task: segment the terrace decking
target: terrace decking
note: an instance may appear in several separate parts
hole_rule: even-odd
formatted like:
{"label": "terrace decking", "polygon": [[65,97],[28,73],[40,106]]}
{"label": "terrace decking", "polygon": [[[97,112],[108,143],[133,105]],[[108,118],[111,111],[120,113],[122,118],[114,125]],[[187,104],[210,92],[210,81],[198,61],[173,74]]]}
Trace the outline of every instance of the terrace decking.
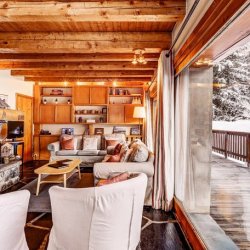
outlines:
{"label": "terrace decking", "polygon": [[250,168],[244,167],[244,165],[213,154],[212,162],[211,183],[211,215],[213,218],[240,249],[250,249]]}

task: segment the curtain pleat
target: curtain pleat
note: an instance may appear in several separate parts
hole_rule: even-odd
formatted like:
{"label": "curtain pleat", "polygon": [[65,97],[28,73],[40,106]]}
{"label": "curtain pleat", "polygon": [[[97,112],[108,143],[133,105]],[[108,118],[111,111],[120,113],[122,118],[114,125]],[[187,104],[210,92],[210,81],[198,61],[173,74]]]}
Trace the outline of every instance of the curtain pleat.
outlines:
{"label": "curtain pleat", "polygon": [[151,101],[149,91],[146,95],[146,101],[145,99],[146,109],[146,115],[145,124],[146,122],[145,131],[145,142],[147,146],[150,151],[153,151],[153,135],[152,124],[151,107]]}
{"label": "curtain pleat", "polygon": [[174,194],[174,81],[173,70],[172,55],[166,58],[166,51],[163,51],[159,59],[158,64],[158,68],[157,81],[158,85],[157,96],[157,110],[156,121],[155,156],[155,169],[154,180],[153,203],[153,207],[156,209],[162,209],[166,211],[170,210],[172,207],[173,198]]}

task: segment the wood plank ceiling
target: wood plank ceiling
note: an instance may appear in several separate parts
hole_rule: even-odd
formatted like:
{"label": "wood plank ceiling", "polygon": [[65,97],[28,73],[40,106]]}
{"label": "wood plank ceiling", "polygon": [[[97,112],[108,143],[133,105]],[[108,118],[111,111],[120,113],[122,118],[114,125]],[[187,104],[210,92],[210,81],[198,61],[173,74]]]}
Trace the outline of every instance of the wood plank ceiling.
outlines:
{"label": "wood plank ceiling", "polygon": [[[155,1],[129,0],[103,1],[87,0],[69,1],[61,0],[57,1],[37,0],[28,1],[17,0],[15,1],[0,1],[0,69],[11,69],[12,76],[24,76],[24,80],[39,82],[57,82],[66,81],[73,82],[77,81],[90,82],[110,82],[114,81],[143,83],[151,80],[155,73],[160,52],[171,47],[171,33],[176,23],[181,21],[185,14],[185,0],[161,0]],[[132,65],[132,61],[135,49],[145,49],[145,58],[148,64],[140,64]]]}

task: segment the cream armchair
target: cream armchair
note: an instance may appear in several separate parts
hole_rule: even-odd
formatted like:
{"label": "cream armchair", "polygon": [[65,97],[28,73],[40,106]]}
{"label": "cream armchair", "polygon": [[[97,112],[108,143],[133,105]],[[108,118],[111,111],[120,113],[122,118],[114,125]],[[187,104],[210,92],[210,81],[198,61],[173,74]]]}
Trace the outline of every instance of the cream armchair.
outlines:
{"label": "cream armchair", "polygon": [[24,231],[24,227],[26,222],[28,206],[30,195],[29,191],[25,190],[21,190],[23,191],[18,191],[10,193],[0,195],[0,249],[9,250],[28,250],[27,244]]}
{"label": "cream armchair", "polygon": [[143,204],[147,182],[147,178],[145,174],[139,174],[139,175],[126,181],[107,185],[100,187],[76,189],[64,188],[54,186],[49,191],[51,200],[53,225],[49,240],[48,250],[63,249],[80,250],[135,250],[140,240]]}

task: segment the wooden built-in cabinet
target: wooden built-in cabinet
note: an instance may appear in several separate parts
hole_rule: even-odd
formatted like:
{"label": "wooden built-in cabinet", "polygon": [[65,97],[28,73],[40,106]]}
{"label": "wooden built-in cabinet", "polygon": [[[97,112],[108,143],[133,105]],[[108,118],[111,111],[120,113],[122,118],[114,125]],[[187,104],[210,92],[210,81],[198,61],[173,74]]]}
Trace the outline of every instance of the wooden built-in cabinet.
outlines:
{"label": "wooden built-in cabinet", "polygon": [[66,105],[56,105],[50,104],[52,105],[47,104],[44,104],[40,105],[40,123],[45,124],[51,124],[55,123],[62,124],[71,123],[71,121],[72,105],[64,104]]}
{"label": "wooden built-in cabinet", "polygon": [[92,87],[90,91],[91,93],[90,104],[107,104],[107,87]]}
{"label": "wooden built-in cabinet", "polygon": [[135,106],[133,105],[126,105],[125,108],[125,121],[123,122],[128,123],[137,123],[137,124],[139,123],[139,119],[137,118],[133,118],[133,115]]}
{"label": "wooden built-in cabinet", "polygon": [[124,123],[125,120],[124,117],[125,112],[124,105],[110,105],[109,108],[108,119],[109,123]]}
{"label": "wooden built-in cabinet", "polygon": [[40,105],[40,123],[46,123],[44,124],[54,123],[55,121],[55,105]]}
{"label": "wooden built-in cabinet", "polygon": [[82,86],[75,86],[74,89],[74,104],[77,105],[86,105],[90,104],[90,87]]}
{"label": "wooden built-in cabinet", "polygon": [[87,105],[92,104],[90,105],[103,104],[107,104],[107,87],[95,87],[79,86],[75,86],[74,89],[74,104],[77,105]]}

